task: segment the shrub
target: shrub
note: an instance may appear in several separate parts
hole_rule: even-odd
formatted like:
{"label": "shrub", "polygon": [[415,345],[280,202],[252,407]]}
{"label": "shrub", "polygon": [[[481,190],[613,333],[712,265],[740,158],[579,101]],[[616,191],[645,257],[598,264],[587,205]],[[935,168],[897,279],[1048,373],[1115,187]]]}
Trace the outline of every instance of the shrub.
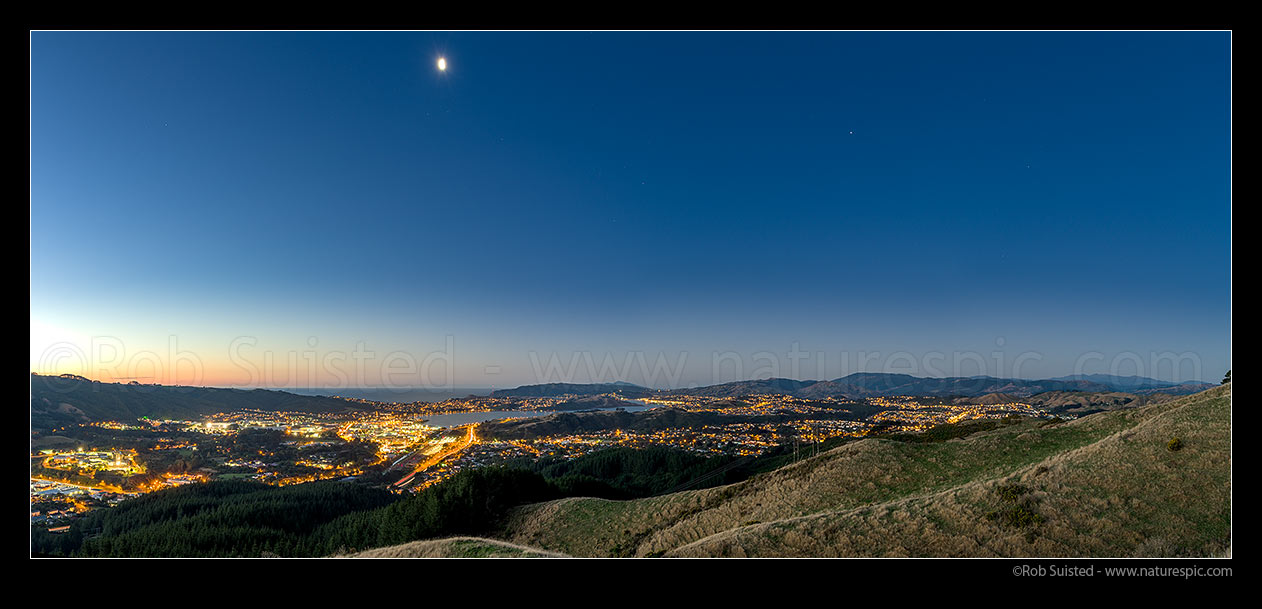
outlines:
{"label": "shrub", "polygon": [[1000,498],[1008,502],[1016,502],[1021,496],[1032,492],[1029,487],[1019,484],[1005,484],[997,487],[996,491]]}
{"label": "shrub", "polygon": [[[1021,484],[1012,483],[999,485],[995,490],[1002,503],[1000,509],[991,511],[985,515],[988,520],[996,521],[1005,526],[1017,529],[1026,529],[1036,527],[1044,522],[1044,517],[1032,509],[1028,504],[1034,501],[1033,497],[1025,498],[1034,490],[1029,487]],[[1027,533],[1027,538],[1031,537],[1031,533]]]}
{"label": "shrub", "polygon": [[1043,516],[1024,506],[1015,506],[1000,513],[1000,517],[1003,523],[1011,527],[1020,528],[1041,524],[1044,520]]}
{"label": "shrub", "polygon": [[1175,452],[1180,451],[1183,445],[1180,439],[1176,437],[1172,439],[1167,443],[1167,447],[1169,451]]}

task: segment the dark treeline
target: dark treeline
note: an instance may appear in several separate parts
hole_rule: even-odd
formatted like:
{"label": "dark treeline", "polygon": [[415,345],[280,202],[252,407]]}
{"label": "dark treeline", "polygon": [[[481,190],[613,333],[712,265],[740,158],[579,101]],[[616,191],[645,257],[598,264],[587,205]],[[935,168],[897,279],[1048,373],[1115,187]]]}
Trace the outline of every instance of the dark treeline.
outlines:
{"label": "dark treeline", "polygon": [[113,508],[96,510],[73,522],[68,533],[55,534],[36,528],[32,529],[32,551],[45,554],[81,556],[193,556],[202,557],[261,556],[268,552],[279,555],[301,555],[303,541],[316,527],[346,513],[374,509],[388,504],[396,498],[385,490],[334,482],[321,482],[285,487],[273,487],[258,483],[239,481],[217,481],[161,491],[125,502]]}
{"label": "dark treeline", "polygon": [[35,526],[32,530],[32,553],[68,556],[296,556],[322,556],[451,535],[495,533],[512,507],[569,496],[596,496],[620,500],[648,496],[686,485],[693,489],[733,482],[748,476],[752,469],[730,457],[705,457],[670,448],[610,449],[572,460],[520,461],[507,466],[467,470],[407,498],[376,487],[352,482],[319,482],[278,488],[252,482],[219,481],[156,492],[107,509],[97,510],[74,522],[67,533],[53,534]]}
{"label": "dark treeline", "polygon": [[533,461],[522,460],[511,465],[539,473],[568,496],[589,496],[613,499],[629,499],[652,496],[684,487],[700,488],[737,482],[745,479],[752,473],[751,460],[727,456],[704,456],[674,448],[653,447],[644,449],[616,448],[603,450],[575,459],[546,458]]}
{"label": "dark treeline", "polygon": [[321,527],[306,539],[299,556],[325,556],[405,543],[416,540],[464,534],[483,534],[496,530],[509,509],[516,506],[559,498],[565,495],[537,473],[519,469],[491,467],[463,471],[449,479],[379,509],[349,513]]}

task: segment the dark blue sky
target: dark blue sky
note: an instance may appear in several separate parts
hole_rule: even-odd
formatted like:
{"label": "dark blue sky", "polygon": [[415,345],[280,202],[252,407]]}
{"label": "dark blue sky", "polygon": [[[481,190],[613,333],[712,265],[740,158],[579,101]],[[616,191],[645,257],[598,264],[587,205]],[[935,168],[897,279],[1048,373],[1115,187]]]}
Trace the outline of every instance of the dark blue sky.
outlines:
{"label": "dark blue sky", "polygon": [[[233,338],[255,337],[249,356],[345,352],[361,341],[380,358],[397,350],[421,359],[455,341],[454,385],[501,386],[540,381],[538,361],[590,353],[595,361],[687,357],[675,381],[629,377],[658,385],[714,382],[716,357],[730,352],[742,360],[740,376],[769,376],[753,362],[760,352],[779,354],[777,375],[828,379],[857,369],[1047,377],[1080,371],[1216,380],[1230,364],[1230,35],[1211,33],[35,33],[31,37],[31,260],[32,370],[48,371],[48,343],[110,337],[130,355],[151,350],[166,358],[172,336],[204,362],[205,384],[335,384],[340,380],[259,380],[229,356]],[[132,363],[89,361],[88,376],[117,376]],[[795,345],[812,355],[794,375],[783,358]],[[1176,354],[1182,371],[1161,370],[1162,354]],[[990,363],[951,368],[976,353]],[[947,363],[925,368],[932,353],[945,353]],[[915,370],[889,361],[906,352]]]}

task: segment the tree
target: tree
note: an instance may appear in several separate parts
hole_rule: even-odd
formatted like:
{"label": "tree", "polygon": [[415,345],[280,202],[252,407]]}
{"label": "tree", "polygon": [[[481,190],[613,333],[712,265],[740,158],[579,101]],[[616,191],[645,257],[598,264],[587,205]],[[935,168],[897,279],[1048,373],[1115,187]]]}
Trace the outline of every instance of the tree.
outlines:
{"label": "tree", "polygon": [[1222,385],[1229,384],[1231,381],[1231,373],[1230,369],[1229,369],[1221,382]]}

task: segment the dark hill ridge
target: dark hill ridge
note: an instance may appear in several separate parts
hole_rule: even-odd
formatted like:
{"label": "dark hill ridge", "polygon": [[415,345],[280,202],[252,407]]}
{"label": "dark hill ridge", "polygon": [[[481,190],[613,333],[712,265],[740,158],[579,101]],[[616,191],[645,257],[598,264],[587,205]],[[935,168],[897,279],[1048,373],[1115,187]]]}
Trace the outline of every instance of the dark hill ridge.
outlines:
{"label": "dark hill ridge", "polygon": [[972,377],[924,378],[899,374],[857,373],[837,379],[814,384],[806,389],[806,397],[885,397],[895,395],[936,396],[977,396],[994,393],[1003,393],[1023,397],[1048,391],[1109,391],[1109,386],[1080,380],[1069,380],[1063,381],[1049,380],[1002,379],[984,376]]}
{"label": "dark hill ridge", "polygon": [[496,390],[491,393],[491,397],[548,397],[568,395],[595,395],[611,393],[618,393],[625,397],[643,397],[653,394],[654,390],[623,382],[610,383],[581,384],[571,383],[552,383],[521,386],[513,389]]}
{"label": "dark hill ridge", "polygon": [[[1127,408],[1133,408],[1162,403],[1177,399],[1178,396],[1160,393],[1147,395],[1119,392],[1079,392],[1053,391],[1034,395],[1022,400],[1027,403],[1053,414],[1083,416],[1097,412]],[[979,398],[971,398],[975,404],[990,396]]]}
{"label": "dark hill ridge", "polygon": [[1149,388],[1132,390],[1131,393],[1143,395],[1154,395],[1158,394],[1177,395],[1188,395],[1202,391],[1215,385],[1199,382],[1190,382],[1159,388]]}
{"label": "dark hill ridge", "polygon": [[640,406],[637,404],[618,399],[609,395],[602,395],[578,397],[555,405],[553,409],[559,411],[578,411],[596,409],[613,409]]}
{"label": "dark hill ridge", "polygon": [[736,397],[755,394],[780,394],[809,397],[806,393],[807,389],[819,383],[815,381],[802,381],[780,378],[740,381],[691,389],[686,389],[664,392],[668,394],[681,395],[699,395],[715,397]]}
{"label": "dark hill ridge", "polygon": [[1056,381],[1078,380],[1092,382],[1110,386],[1117,390],[1121,390],[1136,393],[1147,390],[1157,390],[1188,386],[1197,386],[1201,387],[1197,392],[1213,385],[1194,381],[1172,382],[1137,376],[1125,376],[1098,374],[1089,375],[1073,375],[1049,379]]}
{"label": "dark hill ridge", "polygon": [[1103,375],[1036,380],[1024,379],[1004,379],[986,376],[934,378],[917,377],[905,374],[871,373],[856,373],[832,380],[820,381],[777,378],[742,381],[685,389],[658,391],[627,384],[588,384],[558,383],[522,386],[515,389],[495,391],[493,397],[529,397],[615,393],[631,398],[653,395],[691,395],[717,397],[735,397],[754,394],[781,394],[814,399],[884,397],[904,395],[943,397],[974,397],[996,393],[1001,393],[1020,398],[1053,391],[1089,392],[1096,393],[1126,391],[1143,394],[1160,393],[1183,395],[1202,391],[1214,385],[1206,383],[1169,383],[1141,377],[1123,377]]}
{"label": "dark hill ridge", "polygon": [[336,398],[297,395],[274,390],[102,383],[68,375],[59,377],[31,374],[31,421],[33,430],[48,429],[62,425],[105,420],[133,421],[141,417],[187,419],[195,419],[208,414],[244,409],[253,409],[269,411],[336,412],[349,410],[355,404]]}

